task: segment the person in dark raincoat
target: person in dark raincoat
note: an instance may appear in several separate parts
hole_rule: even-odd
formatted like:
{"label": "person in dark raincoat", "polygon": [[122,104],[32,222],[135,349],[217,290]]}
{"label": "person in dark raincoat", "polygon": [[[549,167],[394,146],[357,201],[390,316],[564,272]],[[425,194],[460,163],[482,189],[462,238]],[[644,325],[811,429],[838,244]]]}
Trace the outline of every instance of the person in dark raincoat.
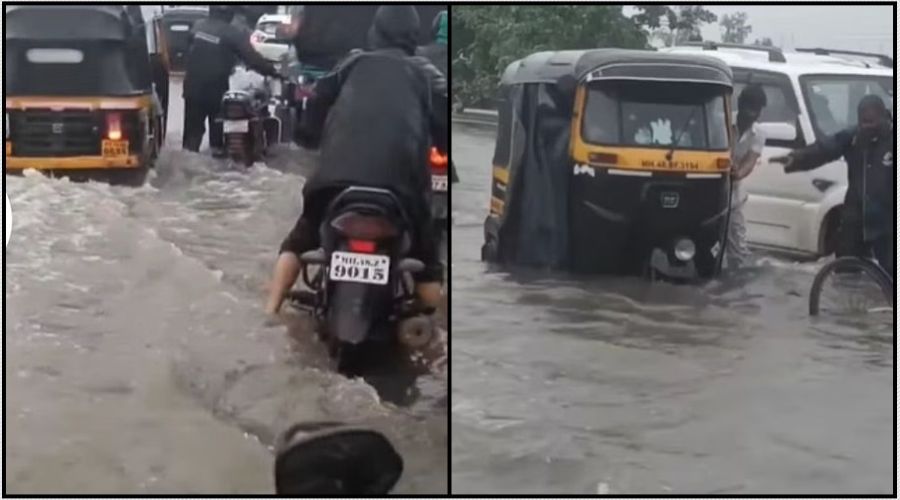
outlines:
{"label": "person in dark raincoat", "polygon": [[241,60],[255,71],[267,76],[279,77],[275,67],[254,49],[245,33],[231,24],[234,14],[233,8],[225,5],[211,5],[208,18],[198,21],[191,30],[190,46],[186,60],[186,72],[183,87],[183,94],[185,102],[183,141],[183,149],[198,152],[205,133],[205,123],[209,122],[210,134],[210,145],[214,151],[221,151],[223,144],[222,123],[216,122],[222,98],[228,89],[230,76],[237,62]]}
{"label": "person in dark raincoat", "polygon": [[894,235],[894,206],[896,179],[894,158],[895,135],[893,122],[883,100],[878,95],[866,95],[858,106],[858,125],[842,130],[807,147],[771,160],[784,164],[785,172],[809,171],[843,157],[848,165],[848,187],[841,213],[841,223],[837,255],[853,255],[865,257],[873,253],[879,263],[891,276],[895,276]]}
{"label": "person in dark raincoat", "polygon": [[369,33],[370,52],[355,50],[315,84],[315,95],[302,115],[297,140],[302,146],[320,149],[320,166],[304,186],[304,212],[282,245],[275,268],[266,313],[277,314],[287,293],[297,279],[300,269],[299,254],[319,247],[319,228],[329,202],[345,188],[356,185],[389,189],[402,200],[414,226],[412,256],[425,263],[427,269],[416,276],[418,296],[423,305],[432,308],[439,306],[443,271],[437,253],[429,200],[431,188],[428,155],[432,140],[441,151],[446,151],[447,125],[447,83],[443,75],[427,59],[415,55],[420,20],[412,5],[383,5],[378,9]]}
{"label": "person in dark raincoat", "polygon": [[[420,47],[417,51],[418,55],[425,57],[446,76],[449,63],[449,56],[447,48],[448,34],[448,18],[447,11],[442,11],[436,15],[432,23],[432,34],[434,38],[432,43],[428,45]],[[459,180],[454,164],[451,159],[450,163],[451,171],[451,183],[457,183]]]}

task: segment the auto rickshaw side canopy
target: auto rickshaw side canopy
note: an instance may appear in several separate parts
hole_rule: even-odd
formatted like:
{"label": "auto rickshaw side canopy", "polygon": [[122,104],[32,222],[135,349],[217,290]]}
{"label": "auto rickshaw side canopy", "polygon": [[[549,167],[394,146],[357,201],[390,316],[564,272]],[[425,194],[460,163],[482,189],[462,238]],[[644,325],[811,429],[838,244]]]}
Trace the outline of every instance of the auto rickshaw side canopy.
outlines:
{"label": "auto rickshaw side canopy", "polygon": [[538,52],[510,64],[501,77],[498,107],[498,128],[493,160],[494,169],[491,206],[491,225],[499,240],[499,258],[505,262],[556,268],[564,267],[570,252],[569,190],[574,164],[570,151],[573,110],[577,86],[603,79],[642,81],[679,82],[721,86],[723,93],[731,93],[732,73],[729,67],[717,59],[705,56],[620,49],[597,49],[595,50]]}

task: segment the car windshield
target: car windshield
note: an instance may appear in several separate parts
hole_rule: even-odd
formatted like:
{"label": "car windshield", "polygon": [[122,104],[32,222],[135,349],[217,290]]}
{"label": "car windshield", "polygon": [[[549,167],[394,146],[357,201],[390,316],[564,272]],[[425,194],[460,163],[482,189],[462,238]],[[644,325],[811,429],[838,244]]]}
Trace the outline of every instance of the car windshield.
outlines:
{"label": "car windshield", "polygon": [[673,146],[677,139],[677,147],[684,149],[709,150],[728,150],[728,134],[725,107],[725,97],[719,87],[705,85],[688,87],[682,84],[618,82],[589,86],[582,128],[582,136],[586,142],[597,144],[668,148]]}
{"label": "car windshield", "polygon": [[855,126],[857,122],[857,108],[861,99],[868,94],[875,94],[883,99],[888,109],[893,109],[893,96],[894,80],[890,77],[860,76],[843,76],[830,75],[826,76],[809,76],[801,78],[802,88],[812,123],[818,138],[830,135],[849,127]]}

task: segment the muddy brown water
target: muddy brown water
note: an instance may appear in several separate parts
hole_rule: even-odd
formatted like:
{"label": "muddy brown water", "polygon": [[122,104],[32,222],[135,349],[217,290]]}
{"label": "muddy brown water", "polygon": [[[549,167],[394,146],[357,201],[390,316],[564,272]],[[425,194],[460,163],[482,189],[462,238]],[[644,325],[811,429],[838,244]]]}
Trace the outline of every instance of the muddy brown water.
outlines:
{"label": "muddy brown water", "polygon": [[315,341],[302,314],[288,315],[288,326],[267,326],[262,313],[263,293],[280,241],[299,215],[303,180],[312,170],[315,158],[294,148],[280,147],[268,161],[245,171],[200,155],[180,152],[181,92],[174,84],[168,146],[147,186],[139,189],[49,179],[39,175],[5,176],[14,214],[13,236],[5,255],[5,371],[6,491],[10,493],[167,494],[273,493],[271,445],[278,434],[297,421],[338,420],[370,426],[385,432],[402,452],[407,466],[397,493],[443,494],[447,492],[447,387],[445,347],[436,343],[424,368],[367,381],[340,377],[331,370],[323,347]]}
{"label": "muddy brown water", "polygon": [[761,265],[745,273],[699,287],[652,285],[636,279],[576,278],[555,274],[489,269],[479,261],[483,221],[489,205],[489,185],[494,136],[491,128],[455,125],[452,153],[463,182],[454,187],[454,208],[451,322],[452,342],[451,468],[454,493],[627,494],[794,494],[887,493],[894,491],[894,325],[883,318],[810,320],[806,309],[808,288],[820,263],[799,263],[760,254]]}

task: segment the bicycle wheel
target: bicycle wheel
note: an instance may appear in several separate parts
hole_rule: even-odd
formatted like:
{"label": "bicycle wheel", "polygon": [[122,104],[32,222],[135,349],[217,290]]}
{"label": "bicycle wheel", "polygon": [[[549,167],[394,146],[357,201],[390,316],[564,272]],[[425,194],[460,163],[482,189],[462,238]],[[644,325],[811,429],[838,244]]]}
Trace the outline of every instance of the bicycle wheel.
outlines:
{"label": "bicycle wheel", "polygon": [[809,299],[809,315],[830,314],[845,315],[849,314],[892,313],[894,304],[894,293],[892,280],[878,265],[870,261],[855,257],[841,257],[823,266],[814,278]]}

